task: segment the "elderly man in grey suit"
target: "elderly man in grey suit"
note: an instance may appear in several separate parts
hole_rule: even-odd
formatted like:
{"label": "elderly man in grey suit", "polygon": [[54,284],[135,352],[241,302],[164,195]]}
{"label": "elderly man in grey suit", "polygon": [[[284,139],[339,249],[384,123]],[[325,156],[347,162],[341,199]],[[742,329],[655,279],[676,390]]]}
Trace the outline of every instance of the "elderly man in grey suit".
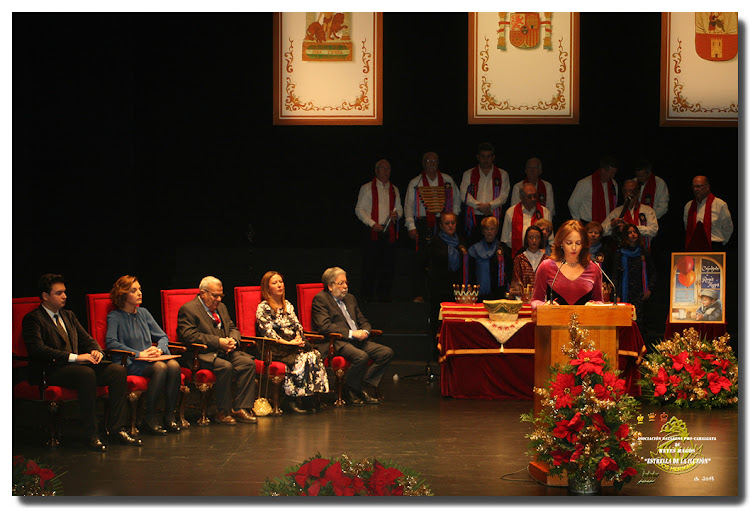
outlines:
{"label": "elderly man in grey suit", "polygon": [[[184,304],[178,311],[177,334],[180,340],[187,344],[203,344],[208,348],[198,356],[202,367],[213,371],[217,378],[214,386],[217,408],[217,422],[234,426],[238,421],[244,423],[257,423],[257,418],[252,412],[255,396],[255,364],[254,357],[237,349],[240,344],[241,334],[231,319],[225,305],[222,301],[225,295],[222,282],[214,277],[208,276],[203,278],[199,286],[200,291],[196,298]],[[236,379],[237,390],[233,402],[231,388],[233,378]]]}
{"label": "elderly man in grey suit", "polygon": [[391,348],[374,342],[369,339],[372,328],[369,322],[359,309],[356,298],[348,292],[347,272],[338,267],[331,267],[324,272],[322,278],[324,289],[312,299],[312,319],[315,330],[323,334],[338,333],[342,335],[342,339],[334,341],[335,354],[342,356],[351,363],[346,378],[346,385],[349,391],[351,404],[357,405],[379,403],[378,395],[378,387],[385,369],[391,361],[394,354]]}

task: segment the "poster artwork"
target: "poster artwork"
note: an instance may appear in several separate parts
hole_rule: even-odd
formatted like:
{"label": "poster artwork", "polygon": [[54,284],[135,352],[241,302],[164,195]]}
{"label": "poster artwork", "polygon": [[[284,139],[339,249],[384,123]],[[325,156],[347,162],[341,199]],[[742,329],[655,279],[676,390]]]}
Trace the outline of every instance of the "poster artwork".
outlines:
{"label": "poster artwork", "polygon": [[327,62],[338,61],[353,61],[353,56],[352,52],[353,48],[351,37],[351,18],[350,13],[332,12],[306,12],[306,28],[305,35],[302,45],[302,61],[323,61]]}
{"label": "poster artwork", "polygon": [[726,277],[724,253],[673,253],[672,258],[671,297],[670,322],[699,322],[704,321],[725,322],[724,306],[725,284]]}
{"label": "poster artwork", "polygon": [[725,61],[733,59],[737,55],[738,49],[738,12],[695,12],[695,45],[697,54],[703,59],[711,61]]}

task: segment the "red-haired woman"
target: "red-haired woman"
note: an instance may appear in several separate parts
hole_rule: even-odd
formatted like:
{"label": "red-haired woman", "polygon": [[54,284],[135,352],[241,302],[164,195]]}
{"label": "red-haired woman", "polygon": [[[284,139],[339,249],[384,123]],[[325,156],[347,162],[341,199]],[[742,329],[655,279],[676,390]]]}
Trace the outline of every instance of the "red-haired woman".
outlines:
{"label": "red-haired woman", "polygon": [[551,258],[541,262],[537,270],[532,301],[533,308],[541,304],[566,305],[581,305],[589,301],[602,302],[602,273],[600,267],[589,259],[589,240],[584,227],[581,223],[575,220],[569,220],[562,224],[555,237]]}
{"label": "red-haired woman", "polygon": [[316,412],[321,408],[316,395],[328,392],[329,388],[326,370],[319,352],[305,339],[302,327],[290,302],[285,299],[285,289],[283,277],[278,272],[268,271],[261,280],[261,294],[263,299],[256,309],[256,330],[259,336],[271,338],[277,341],[270,346],[274,360],[283,362],[289,367],[284,383],[284,391],[287,396],[286,403],[287,411],[299,413]]}
{"label": "red-haired woman", "polygon": [[[108,349],[119,349],[132,352],[136,357],[147,358],[170,354],[168,347],[168,337],[155,321],[148,310],[140,306],[142,302],[141,286],[137,278],[130,275],[125,275],[116,280],[110,292],[110,299],[117,308],[108,314],[107,319],[106,345]],[[166,361],[139,361],[129,357],[126,364],[128,374],[149,377],[149,385],[146,394],[146,414],[141,428],[147,433],[155,435],[164,435],[168,432],[180,432],[175,420],[175,408],[178,397],[181,378],[179,363],[173,359]],[[156,415],[157,401],[164,396],[164,416],[162,427]],[[113,361],[120,362],[119,355],[113,353]]]}

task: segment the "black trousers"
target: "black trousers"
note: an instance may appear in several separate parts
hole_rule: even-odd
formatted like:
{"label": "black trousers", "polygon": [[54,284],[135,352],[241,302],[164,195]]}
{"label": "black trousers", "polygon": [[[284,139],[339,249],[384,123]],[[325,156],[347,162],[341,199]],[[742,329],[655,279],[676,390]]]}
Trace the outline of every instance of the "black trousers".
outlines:
{"label": "black trousers", "polygon": [[396,252],[396,243],[390,243],[387,237],[382,237],[371,241],[369,230],[362,242],[363,256],[363,269],[362,296],[367,299],[377,298],[382,301],[387,301],[391,299],[392,285],[395,270]]}
{"label": "black trousers", "polygon": [[109,432],[117,432],[125,426],[127,417],[126,410],[127,374],[124,366],[107,362],[98,364],[81,364],[71,363],[52,372],[48,375],[48,382],[53,385],[57,385],[77,390],[81,417],[88,437],[99,434],[95,409],[96,405],[96,386],[108,386],[109,426]]}

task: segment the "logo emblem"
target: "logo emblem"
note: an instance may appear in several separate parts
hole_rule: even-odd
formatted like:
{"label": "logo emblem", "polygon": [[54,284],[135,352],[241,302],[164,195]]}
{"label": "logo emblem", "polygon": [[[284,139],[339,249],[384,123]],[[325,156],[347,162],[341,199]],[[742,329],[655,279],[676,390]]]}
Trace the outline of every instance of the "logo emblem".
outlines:
{"label": "logo emblem", "polygon": [[510,18],[510,31],[509,38],[512,45],[519,48],[532,48],[538,45],[540,38],[540,22],[539,13],[535,12],[520,12],[518,13],[511,13]]}
{"label": "logo emblem", "polygon": [[695,45],[697,54],[703,59],[711,61],[724,61],[733,59],[737,55],[738,47],[738,12],[695,12]]}

